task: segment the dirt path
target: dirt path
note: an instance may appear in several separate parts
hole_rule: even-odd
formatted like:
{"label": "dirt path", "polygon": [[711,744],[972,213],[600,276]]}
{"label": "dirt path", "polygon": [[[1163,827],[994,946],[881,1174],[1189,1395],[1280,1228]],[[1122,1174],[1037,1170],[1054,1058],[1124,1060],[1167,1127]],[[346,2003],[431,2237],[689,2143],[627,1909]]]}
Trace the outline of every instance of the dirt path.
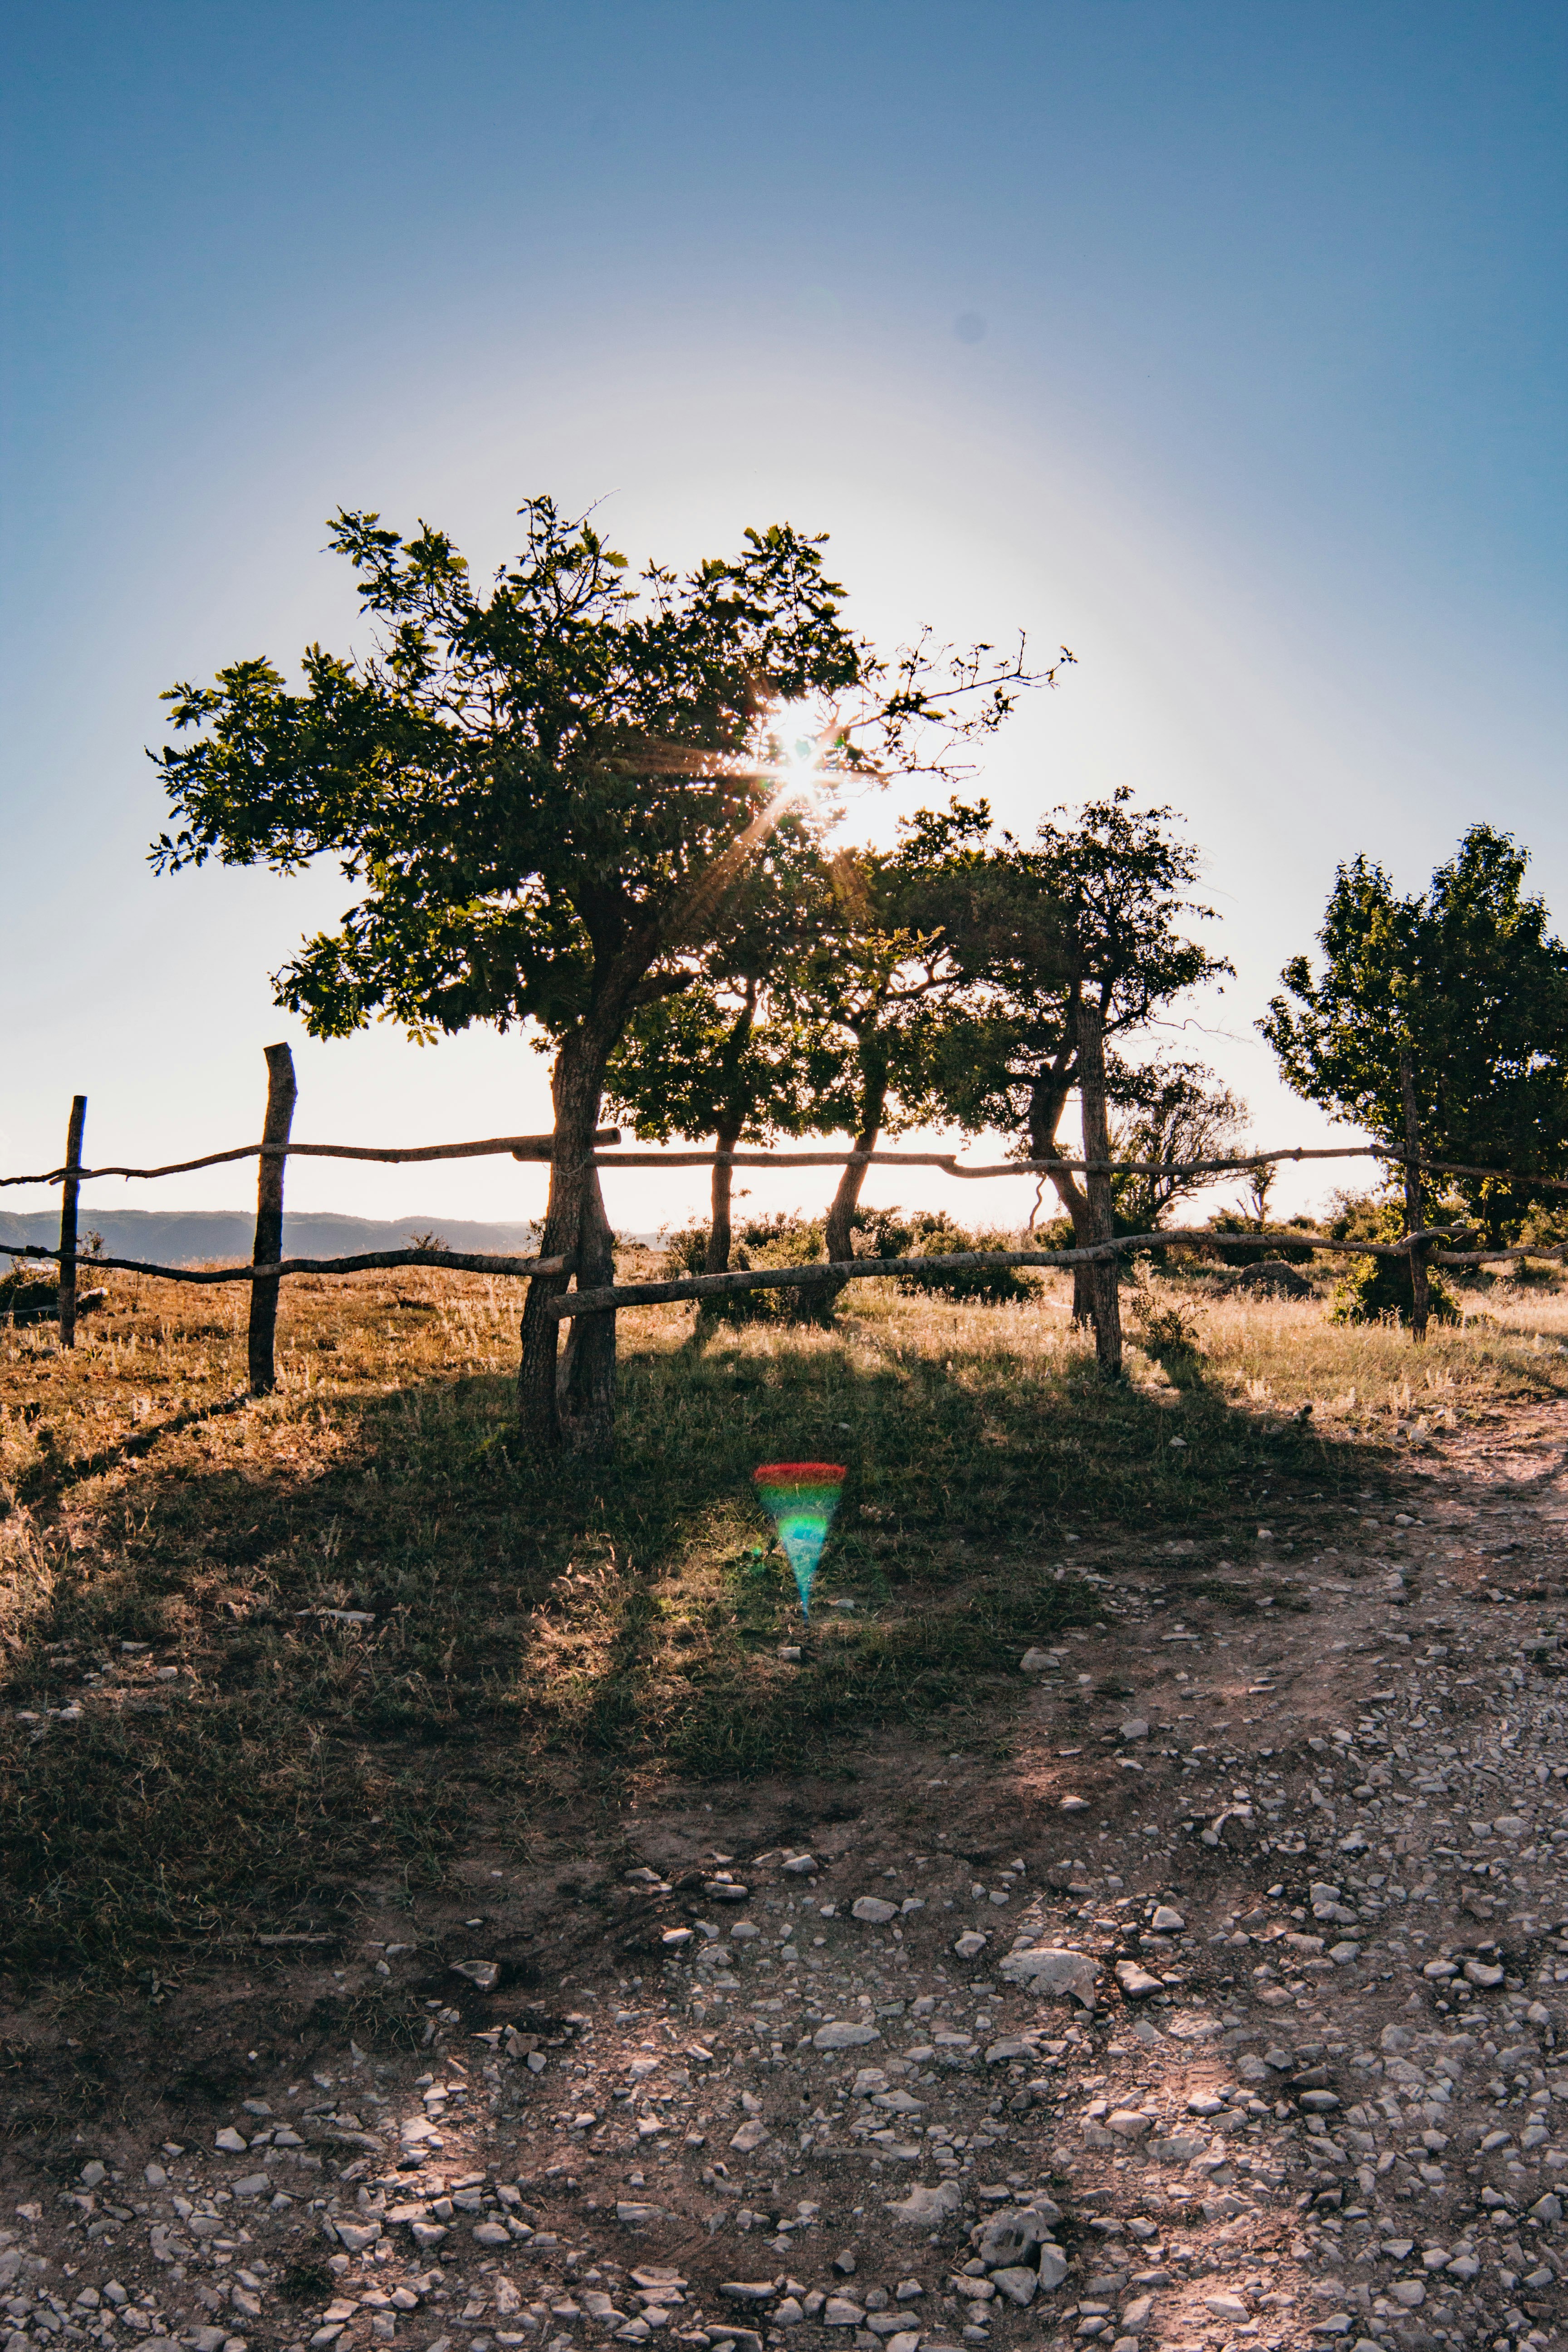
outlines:
{"label": "dirt path", "polygon": [[[161,2047],[81,2040],[40,2011],[9,2021],[14,2121],[0,2229],[0,2297],[12,2352],[79,2339],[219,2348],[400,2344],[425,2352],[675,2340],[923,2351],[984,2343],[1208,2347],[1556,2343],[1563,2304],[1568,2000],[1568,1747],[1563,1729],[1568,1413],[1525,1411],[1362,1498],[1363,1520],[1315,1524],[1306,1506],[1233,1548],[1082,1541],[1060,1563],[1104,1579],[1102,1621],[1037,1656],[1025,1712],[961,1754],[910,1738],[859,1748],[844,1780],[637,1795],[597,1827],[571,1820],[529,1870],[499,1853],[464,1858],[458,1905],[384,1910],[362,1948],[268,1949],[248,1975],[170,2000]],[[387,2060],[341,2027],[384,1987],[417,1991],[427,2019],[423,2053]],[[1252,1606],[1259,1557],[1279,1601]]]}

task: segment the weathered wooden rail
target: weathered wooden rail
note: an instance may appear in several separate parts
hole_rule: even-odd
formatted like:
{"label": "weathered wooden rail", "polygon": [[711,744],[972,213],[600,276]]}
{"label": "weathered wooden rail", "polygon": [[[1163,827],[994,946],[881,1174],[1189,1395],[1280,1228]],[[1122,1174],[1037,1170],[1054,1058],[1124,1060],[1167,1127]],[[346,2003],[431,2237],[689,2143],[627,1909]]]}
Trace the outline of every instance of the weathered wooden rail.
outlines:
{"label": "weathered wooden rail", "polygon": [[[85,1096],[73,1097],[64,1163],[40,1174],[0,1177],[0,1187],[60,1184],[61,1210],[59,1246],[0,1243],[0,1256],[58,1263],[61,1346],[75,1343],[78,1269],[84,1265],[200,1286],[247,1282],[251,1291],[247,1346],[250,1389],[259,1395],[275,1386],[275,1326],[280,1283],[303,1274],[340,1276],[418,1265],[519,1278],[583,1276],[572,1256],[467,1253],[425,1246],[330,1257],[282,1257],[284,1174],[289,1159],[327,1158],[400,1165],[507,1155],[519,1161],[549,1161],[554,1151],[551,1134],[525,1134],[407,1148],[295,1142],[290,1132],[297,1093],[291,1054],[281,1045],[266,1049],[269,1086],[261,1141],[160,1166],[84,1165]],[[1514,1171],[1432,1160],[1420,1151],[1413,1081],[1406,1085],[1405,1146],[1295,1147],[1177,1162],[1111,1160],[1100,1123],[1089,1140],[1101,1148],[1095,1155],[964,1164],[954,1153],[902,1151],[621,1150],[618,1129],[595,1130],[591,1165],[620,1171],[728,1166],[780,1169],[863,1165],[931,1169],[966,1181],[1069,1172],[1084,1174],[1095,1192],[1116,1174],[1222,1175],[1291,1162],[1371,1159],[1405,1169],[1408,1231],[1392,1244],[1347,1239],[1294,1227],[1258,1229],[1236,1238],[1347,1255],[1405,1257],[1411,1265],[1416,1337],[1425,1333],[1426,1264],[1469,1265],[1524,1258],[1568,1257],[1563,1247],[1526,1245],[1463,1250],[1437,1246],[1471,1238],[1467,1228],[1422,1226],[1419,1181],[1426,1173],[1508,1177]],[[77,1247],[80,1185],[101,1179],[153,1180],[253,1159],[258,1162],[257,1223],[249,1265],[199,1268],[84,1253]],[[550,1299],[548,1312],[560,1322],[643,1305],[715,1297],[768,1288],[839,1287],[847,1282],[1018,1266],[1107,1268],[1118,1256],[1142,1249],[1213,1248],[1216,1236],[1206,1228],[1178,1228],[1100,1240],[1089,1246],[826,1261],[633,1284],[594,1282]],[[1531,1178],[1542,1188],[1568,1192],[1568,1180]],[[601,1270],[584,1256],[582,1274]]]}

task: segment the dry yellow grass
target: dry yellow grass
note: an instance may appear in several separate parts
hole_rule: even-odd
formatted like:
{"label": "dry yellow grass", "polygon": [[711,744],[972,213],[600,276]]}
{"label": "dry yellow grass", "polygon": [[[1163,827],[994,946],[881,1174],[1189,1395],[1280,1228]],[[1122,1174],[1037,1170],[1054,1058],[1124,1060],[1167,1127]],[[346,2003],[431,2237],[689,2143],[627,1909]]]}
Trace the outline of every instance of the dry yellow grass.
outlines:
{"label": "dry yellow grass", "polygon": [[[1329,1514],[1454,1428],[1568,1389],[1565,1294],[1551,1284],[1467,1293],[1467,1319],[1416,1348],[1402,1331],[1332,1325],[1321,1302],[1247,1302],[1196,1276],[1154,1277],[1128,1297],[1129,1380],[1108,1390],[1055,1279],[1025,1306],[958,1305],[866,1282],[845,1293],[836,1328],[763,1324],[698,1330],[688,1307],[637,1309],[623,1317],[619,1450],[614,1465],[529,1459],[514,1443],[511,1387],[521,1285],[413,1270],[285,1286],[276,1396],[242,1401],[245,1293],[118,1278],[73,1355],[61,1356],[51,1327],[0,1333],[0,1869],[10,1890],[0,1951],[20,1978],[112,1973],[237,1932],[331,1912],[361,1875],[438,1875],[474,1824],[519,1836],[563,1783],[616,1789],[658,1773],[744,1773],[829,1761],[866,1729],[995,1701],[1026,1642],[1106,1602],[1070,1574],[1072,1535],[1119,1527],[1133,1545],[1177,1532],[1232,1539],[1268,1495]],[[801,1621],[750,1491],[757,1462],[785,1456],[842,1459],[850,1478],[805,1660],[781,1661],[780,1636]]]}

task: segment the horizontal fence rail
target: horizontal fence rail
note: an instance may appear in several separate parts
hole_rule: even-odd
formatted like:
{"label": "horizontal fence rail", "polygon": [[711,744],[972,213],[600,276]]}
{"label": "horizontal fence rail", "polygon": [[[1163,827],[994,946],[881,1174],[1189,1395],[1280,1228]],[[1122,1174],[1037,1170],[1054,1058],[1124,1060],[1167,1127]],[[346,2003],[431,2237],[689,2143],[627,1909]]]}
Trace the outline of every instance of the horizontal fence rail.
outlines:
{"label": "horizontal fence rail", "polygon": [[[93,1168],[64,1166],[37,1174],[0,1178],[0,1186],[63,1183],[68,1178],[76,1181],[111,1177],[150,1180],[258,1158],[326,1158],[403,1164],[508,1155],[519,1160],[552,1160],[554,1139],[548,1134],[489,1139],[447,1145],[403,1148],[291,1143],[275,1152],[261,1143],[233,1149],[181,1162],[148,1168],[119,1165]],[[620,1129],[607,1129],[595,1132],[595,1146],[609,1146],[618,1142]]]}
{"label": "horizontal fence rail", "polygon": [[304,1274],[345,1274],[409,1265],[424,1265],[468,1272],[528,1277],[572,1272],[573,1261],[568,1257],[526,1257],[420,1248],[363,1254],[335,1258],[292,1258],[233,1267],[190,1268],[84,1253],[69,1254],[45,1246],[0,1244],[0,1254],[13,1258],[71,1264],[79,1268],[128,1271],[157,1278],[205,1285],[267,1280]]}
{"label": "horizontal fence rail", "polygon": [[[275,1385],[274,1325],[281,1280],[304,1275],[338,1276],[417,1266],[500,1276],[563,1281],[614,1271],[604,1252],[536,1255],[462,1252],[420,1244],[337,1257],[282,1257],[285,1163],[307,1157],[408,1165],[509,1155],[517,1161],[553,1162],[554,1137],[536,1133],[412,1147],[297,1143],[290,1139],[297,1085],[289,1047],[266,1048],[268,1086],[262,1141],[160,1166],[82,1165],[86,1097],[73,1097],[64,1163],[39,1174],[0,1177],[0,1187],[60,1186],[59,1247],[0,1243],[0,1257],[57,1265],[60,1345],[75,1344],[76,1276],[81,1266],[201,1286],[242,1283],[251,1286],[248,1361],[250,1393],[262,1395]],[[583,1159],[595,1170],[924,1168],[963,1181],[1077,1174],[1211,1178],[1309,1161],[1373,1160],[1405,1171],[1405,1234],[1389,1244],[1340,1237],[1294,1226],[1216,1233],[1213,1227],[1186,1227],[1099,1240],[1086,1246],[826,1261],[629,1284],[598,1281],[548,1299],[547,1314],[558,1322],[596,1314],[611,1319],[620,1307],[712,1297],[767,1288],[807,1289],[866,1279],[940,1276],[1009,1267],[1097,1267],[1138,1250],[1268,1248],[1405,1260],[1411,1271],[1414,1337],[1426,1334],[1426,1265],[1476,1265],[1533,1257],[1568,1263],[1568,1244],[1544,1244],[1461,1249],[1438,1245],[1474,1241],[1473,1227],[1422,1225],[1421,1175],[1463,1175],[1568,1193],[1568,1180],[1427,1158],[1421,1152],[1412,1076],[1405,1055],[1405,1143],[1285,1148],[1180,1161],[1111,1159],[1102,1121],[1092,1135],[1098,1156],[1034,1158],[964,1165],[956,1153],[889,1150],[621,1150],[619,1128],[597,1129]],[[258,1162],[258,1213],[251,1265],[194,1268],[82,1252],[76,1246],[80,1184],[110,1177],[146,1181],[254,1160]],[[1111,1221],[1109,1188],[1088,1229],[1104,1235]],[[1117,1325],[1114,1282],[1094,1316]],[[1120,1364],[1119,1328],[1110,1349],[1111,1369]]]}
{"label": "horizontal fence rail", "polygon": [[[1205,1228],[1177,1229],[1126,1236],[1077,1249],[951,1253],[889,1259],[867,1257],[676,1278],[666,1281],[602,1286],[566,1294],[550,1302],[548,1312],[558,1319],[644,1305],[728,1295],[763,1288],[837,1285],[851,1280],[963,1273],[1021,1265],[1068,1267],[1101,1262],[1129,1251],[1170,1246],[1215,1247],[1217,1242],[1277,1242],[1346,1254],[1405,1258],[1416,1246],[1465,1234],[1464,1228],[1426,1228],[1388,1244],[1288,1230],[1221,1236]],[[1439,1264],[1451,1261],[1438,1253]]]}

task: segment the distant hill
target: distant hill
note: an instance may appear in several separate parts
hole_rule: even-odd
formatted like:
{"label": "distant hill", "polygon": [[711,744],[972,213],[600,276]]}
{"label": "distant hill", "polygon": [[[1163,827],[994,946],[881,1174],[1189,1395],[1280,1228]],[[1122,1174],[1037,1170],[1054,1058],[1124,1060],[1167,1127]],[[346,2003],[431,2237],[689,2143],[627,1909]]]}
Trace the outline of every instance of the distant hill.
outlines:
{"label": "distant hill", "polygon": [[[79,1222],[81,1234],[100,1233],[107,1255],[166,1265],[249,1260],[254,1241],[254,1211],[176,1211],[97,1209],[84,1199]],[[538,1229],[531,1223],[492,1223],[416,1214],[395,1220],[375,1220],[334,1213],[285,1213],[283,1247],[285,1255],[336,1256],[408,1247],[415,1233],[434,1232],[453,1248],[475,1253],[525,1254],[534,1244]],[[58,1211],[16,1213],[0,1210],[0,1242],[49,1245],[58,1243]]]}

